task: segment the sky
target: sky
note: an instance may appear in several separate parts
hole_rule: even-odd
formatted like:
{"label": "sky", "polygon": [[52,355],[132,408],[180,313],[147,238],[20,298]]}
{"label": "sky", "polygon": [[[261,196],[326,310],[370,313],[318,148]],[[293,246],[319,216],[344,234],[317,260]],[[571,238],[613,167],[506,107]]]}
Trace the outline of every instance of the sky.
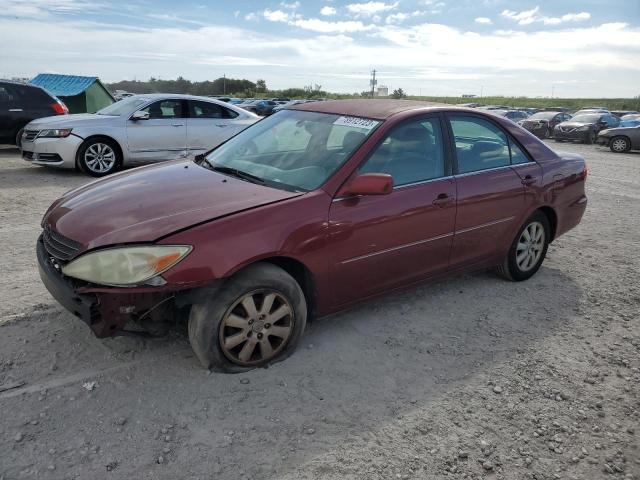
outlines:
{"label": "sky", "polygon": [[371,71],[377,70],[378,84],[401,89],[412,95],[485,95],[579,97],[634,97],[640,95],[640,0],[531,0],[328,0],[236,1],[174,0],[0,0],[0,77],[32,77],[41,72],[97,76],[105,82],[154,78],[173,79],[179,76],[195,81],[210,80],[223,76],[253,80],[264,79],[272,90],[318,84],[325,91],[350,93],[368,90]]}

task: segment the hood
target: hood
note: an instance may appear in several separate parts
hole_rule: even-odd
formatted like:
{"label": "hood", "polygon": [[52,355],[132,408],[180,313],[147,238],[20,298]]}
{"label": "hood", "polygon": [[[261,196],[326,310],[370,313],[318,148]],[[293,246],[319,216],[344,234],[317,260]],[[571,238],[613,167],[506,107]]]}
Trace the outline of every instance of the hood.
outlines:
{"label": "hood", "polygon": [[301,195],[300,193],[281,190],[251,183],[214,172],[189,161],[175,161],[135,169],[98,180],[69,192],[52,204],[42,220],[43,227],[49,225],[57,232],[81,244],[83,251],[107,245],[137,242],[151,242],[182,229],[228,215]]}
{"label": "hood", "polygon": [[71,114],[69,115],[61,115],[45,117],[34,120],[24,128],[36,130],[47,128],[71,128],[88,124],[97,125],[101,122],[106,124],[111,122],[114,118],[120,118],[115,116],[92,114]]}
{"label": "hood", "polygon": [[599,132],[599,135],[606,136],[610,136],[624,134],[636,134],[640,133],[640,129],[637,125],[636,127],[623,127],[611,128],[605,129]]}
{"label": "hood", "polygon": [[592,126],[596,124],[593,122],[578,122],[566,121],[568,122],[563,122],[558,125],[558,126],[563,127],[573,128],[577,128],[585,126]]}

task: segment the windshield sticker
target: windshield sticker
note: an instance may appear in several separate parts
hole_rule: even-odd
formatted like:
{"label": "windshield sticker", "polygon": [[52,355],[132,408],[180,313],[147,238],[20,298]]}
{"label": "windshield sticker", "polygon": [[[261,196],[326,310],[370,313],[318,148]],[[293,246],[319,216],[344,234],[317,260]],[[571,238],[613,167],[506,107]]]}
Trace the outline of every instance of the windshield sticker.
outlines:
{"label": "windshield sticker", "polygon": [[342,116],[332,123],[335,125],[340,125],[347,126],[364,129],[369,131],[380,123],[379,121],[363,118]]}

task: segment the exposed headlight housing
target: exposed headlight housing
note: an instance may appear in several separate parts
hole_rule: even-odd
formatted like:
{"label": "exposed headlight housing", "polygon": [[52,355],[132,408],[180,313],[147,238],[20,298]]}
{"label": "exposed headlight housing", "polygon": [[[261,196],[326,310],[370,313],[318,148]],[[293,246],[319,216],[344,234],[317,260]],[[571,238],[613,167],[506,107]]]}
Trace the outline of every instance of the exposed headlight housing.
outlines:
{"label": "exposed headlight housing", "polygon": [[41,131],[38,135],[39,138],[63,138],[68,137],[72,131],[71,127],[67,129],[46,129]]}
{"label": "exposed headlight housing", "polygon": [[192,246],[150,245],[139,245],[141,246],[120,247],[100,250],[82,255],[62,268],[62,273],[67,276],[93,283],[112,286],[131,286],[145,283],[158,284],[158,281],[152,280],[182,260],[192,250]]}

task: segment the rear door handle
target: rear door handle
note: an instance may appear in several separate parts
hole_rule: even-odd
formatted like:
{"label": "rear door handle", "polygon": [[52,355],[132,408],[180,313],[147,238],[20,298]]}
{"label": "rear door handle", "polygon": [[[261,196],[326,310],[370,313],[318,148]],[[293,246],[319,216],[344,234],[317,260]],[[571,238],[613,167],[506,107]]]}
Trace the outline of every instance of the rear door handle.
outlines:
{"label": "rear door handle", "polygon": [[9,109],[9,112],[23,112],[23,109],[17,108],[15,109]]}
{"label": "rear door handle", "polygon": [[217,127],[226,127],[229,125],[227,124],[216,124]]}
{"label": "rear door handle", "polygon": [[432,204],[441,207],[443,207],[452,202],[456,199],[455,198],[449,196],[445,193],[441,193],[433,200]]}
{"label": "rear door handle", "polygon": [[537,181],[537,179],[536,179],[530,175],[526,175],[521,181],[522,184],[526,186],[530,186],[536,183]]}
{"label": "rear door handle", "polygon": [[180,127],[185,125],[183,124],[179,124],[175,123],[171,125],[174,127]]}

